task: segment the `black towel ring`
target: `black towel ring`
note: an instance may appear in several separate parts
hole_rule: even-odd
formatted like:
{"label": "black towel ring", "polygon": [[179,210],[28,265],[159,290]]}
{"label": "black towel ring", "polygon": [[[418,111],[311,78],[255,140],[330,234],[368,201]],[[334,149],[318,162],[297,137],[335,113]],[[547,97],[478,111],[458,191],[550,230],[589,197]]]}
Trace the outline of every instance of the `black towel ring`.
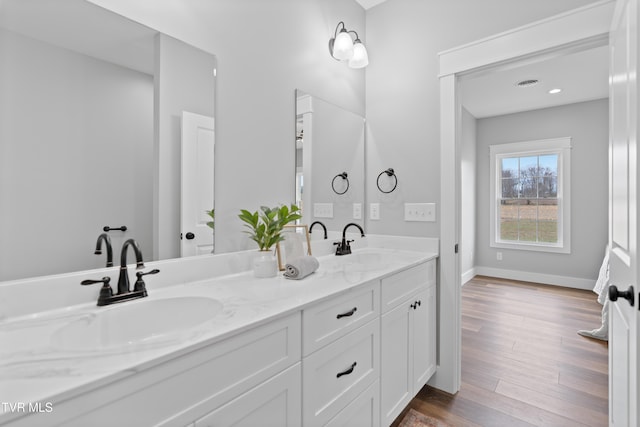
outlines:
{"label": "black towel ring", "polygon": [[[348,191],[349,187],[349,183],[348,176],[347,172],[344,172],[337,175],[333,178],[332,183],[331,185],[334,192],[339,195],[343,195],[344,194]],[[345,182],[346,180],[346,187],[344,191],[340,192],[336,190],[335,186],[335,182],[337,178],[341,177]]]}
{"label": "black towel ring", "polygon": [[[384,171],[383,171],[378,175],[377,180],[377,188],[383,193],[388,193],[386,194],[393,192],[396,188],[398,184],[398,180],[393,168],[390,168]],[[388,191],[383,190],[380,186],[379,182],[380,178],[383,174],[385,174],[390,177],[394,177],[395,182],[392,189]]]}

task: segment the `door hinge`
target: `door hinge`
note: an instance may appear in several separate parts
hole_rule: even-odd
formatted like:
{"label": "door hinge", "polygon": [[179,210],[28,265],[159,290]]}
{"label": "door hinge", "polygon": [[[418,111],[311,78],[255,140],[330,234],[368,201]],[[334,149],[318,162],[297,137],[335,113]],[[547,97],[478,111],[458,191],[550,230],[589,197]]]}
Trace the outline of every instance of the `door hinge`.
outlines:
{"label": "door hinge", "polygon": [[454,247],[454,250],[456,254],[459,252],[459,245],[456,243]]}

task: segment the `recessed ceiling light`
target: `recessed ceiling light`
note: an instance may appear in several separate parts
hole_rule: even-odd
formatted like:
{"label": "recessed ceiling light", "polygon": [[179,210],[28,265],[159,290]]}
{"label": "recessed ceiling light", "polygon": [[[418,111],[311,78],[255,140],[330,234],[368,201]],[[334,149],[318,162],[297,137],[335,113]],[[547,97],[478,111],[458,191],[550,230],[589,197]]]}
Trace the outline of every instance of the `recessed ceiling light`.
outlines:
{"label": "recessed ceiling light", "polygon": [[563,90],[559,88],[556,88],[549,90],[548,94],[556,94],[561,92]]}
{"label": "recessed ceiling light", "polygon": [[528,87],[536,85],[539,83],[539,80],[535,79],[526,79],[528,80],[523,80],[516,83],[515,85],[519,87]]}

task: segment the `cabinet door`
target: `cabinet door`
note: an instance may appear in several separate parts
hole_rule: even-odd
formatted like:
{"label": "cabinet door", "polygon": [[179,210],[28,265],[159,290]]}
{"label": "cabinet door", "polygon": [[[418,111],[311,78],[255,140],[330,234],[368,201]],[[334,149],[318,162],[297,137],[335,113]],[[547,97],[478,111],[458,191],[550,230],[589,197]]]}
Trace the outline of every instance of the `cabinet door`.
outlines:
{"label": "cabinet door", "polygon": [[242,427],[297,427],[301,425],[301,367],[299,363],[245,393],[195,422],[195,427],[223,427],[227,426]]}
{"label": "cabinet door", "polygon": [[435,345],[436,339],[435,335],[436,331],[435,304],[435,287],[430,287],[418,293],[412,300],[416,309],[411,309],[412,313],[411,320],[412,326],[413,364],[413,371],[412,375],[413,385],[413,395],[417,394],[419,390],[423,387],[433,374],[436,368],[436,350]]}
{"label": "cabinet door", "polygon": [[410,362],[413,358],[412,351],[412,339],[410,333],[411,318],[414,310],[409,305],[408,300],[382,316],[381,331],[381,424],[387,426],[391,424],[413,397],[413,383]]}

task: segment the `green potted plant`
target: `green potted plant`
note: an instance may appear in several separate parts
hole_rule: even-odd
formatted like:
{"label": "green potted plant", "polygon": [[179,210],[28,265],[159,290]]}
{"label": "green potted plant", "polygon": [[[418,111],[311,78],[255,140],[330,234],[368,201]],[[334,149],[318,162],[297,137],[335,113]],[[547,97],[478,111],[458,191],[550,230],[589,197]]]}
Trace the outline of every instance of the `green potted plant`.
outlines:
{"label": "green potted plant", "polygon": [[215,209],[210,209],[212,210],[206,210],[205,212],[211,219],[211,221],[209,221],[205,224],[208,226],[213,230],[215,230]]}
{"label": "green potted plant", "polygon": [[272,277],[276,275],[278,268],[276,259],[271,250],[274,245],[283,240],[282,231],[284,226],[301,218],[298,207],[293,204],[288,207],[285,205],[273,208],[261,206],[259,211],[251,212],[243,208],[238,216],[243,222],[246,228],[245,232],[249,235],[250,239],[256,242],[262,254],[253,260],[254,274],[258,277]]}
{"label": "green potted plant", "polygon": [[[211,228],[213,236],[214,234],[215,236],[215,209],[210,209],[212,210],[205,210],[205,212],[211,219],[210,221],[206,222],[206,225]],[[215,242],[212,238],[212,248],[211,253],[215,253]]]}

